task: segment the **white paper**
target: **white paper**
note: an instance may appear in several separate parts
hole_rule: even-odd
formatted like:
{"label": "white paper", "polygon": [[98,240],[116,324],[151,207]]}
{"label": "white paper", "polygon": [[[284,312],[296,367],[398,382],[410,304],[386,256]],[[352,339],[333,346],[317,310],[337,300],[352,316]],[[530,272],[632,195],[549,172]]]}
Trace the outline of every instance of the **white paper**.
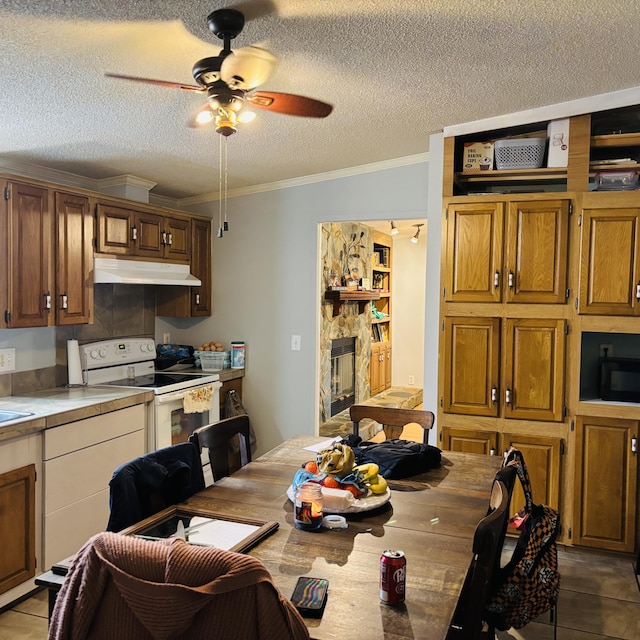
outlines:
{"label": "white paper", "polygon": [[203,517],[193,517],[190,522],[190,526],[185,531],[185,536],[189,543],[200,545],[207,545],[215,547],[219,549],[228,550],[244,540],[249,536],[259,529],[259,526],[223,520],[214,519]]}
{"label": "white paper", "polygon": [[305,450],[311,451],[316,453],[324,449],[331,447],[335,442],[339,442],[343,437],[339,436],[332,439],[326,440],[318,444],[312,445],[305,447]]}

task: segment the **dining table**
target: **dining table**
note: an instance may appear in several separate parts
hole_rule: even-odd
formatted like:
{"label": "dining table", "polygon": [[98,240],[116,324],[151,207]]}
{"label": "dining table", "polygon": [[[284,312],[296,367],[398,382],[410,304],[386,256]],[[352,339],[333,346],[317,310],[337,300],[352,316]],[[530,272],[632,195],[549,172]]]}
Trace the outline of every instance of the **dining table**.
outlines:
{"label": "dining table", "polygon": [[[476,525],[487,513],[492,482],[501,462],[500,457],[443,450],[441,466],[409,478],[389,481],[389,500],[376,508],[344,513],[348,528],[307,531],[296,528],[290,487],[295,473],[305,462],[316,459],[315,449],[326,439],[312,436],[297,436],[283,442],[230,475],[192,496],[179,506],[241,518],[246,517],[277,523],[277,528],[247,552],[264,563],[280,591],[287,597],[291,596],[299,577],[325,578],[329,583],[327,603],[322,618],[304,618],[313,640],[348,639],[442,639],[446,637],[472,556],[472,544]],[[390,549],[403,551],[407,560],[405,603],[395,606],[381,603],[379,584],[381,554]]]}

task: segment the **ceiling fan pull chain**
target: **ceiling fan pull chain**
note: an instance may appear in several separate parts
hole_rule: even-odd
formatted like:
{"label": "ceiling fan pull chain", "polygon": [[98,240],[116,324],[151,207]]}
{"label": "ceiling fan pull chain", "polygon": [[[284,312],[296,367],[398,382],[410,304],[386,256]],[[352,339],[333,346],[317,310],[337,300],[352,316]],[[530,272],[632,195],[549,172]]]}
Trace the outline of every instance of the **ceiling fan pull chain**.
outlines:
{"label": "ceiling fan pull chain", "polygon": [[227,219],[227,195],[228,191],[227,187],[228,179],[228,156],[227,137],[225,137],[223,142],[224,146],[224,220],[223,227],[224,231],[228,231],[229,227]]}
{"label": "ceiling fan pull chain", "polygon": [[223,204],[222,197],[222,186],[223,182],[222,177],[222,135],[219,138],[219,202],[219,226],[217,234],[218,239],[223,237],[222,212],[222,208]]}

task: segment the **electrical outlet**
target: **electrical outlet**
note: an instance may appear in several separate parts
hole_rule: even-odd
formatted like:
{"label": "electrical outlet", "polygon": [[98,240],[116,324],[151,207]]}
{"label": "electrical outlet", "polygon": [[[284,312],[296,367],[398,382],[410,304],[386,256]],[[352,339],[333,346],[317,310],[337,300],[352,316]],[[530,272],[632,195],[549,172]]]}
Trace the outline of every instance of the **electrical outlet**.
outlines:
{"label": "electrical outlet", "polygon": [[612,344],[600,344],[599,350],[599,354],[601,358],[607,357],[611,357],[613,354],[613,348]]}
{"label": "electrical outlet", "polygon": [[408,383],[410,386],[415,384],[415,379],[413,375],[409,375],[408,378]]}
{"label": "electrical outlet", "polygon": [[169,332],[165,332],[164,334],[163,332],[163,343],[165,344],[169,344],[171,340],[170,339],[171,337]]}
{"label": "electrical outlet", "polygon": [[10,348],[6,349],[0,349],[0,372],[8,372],[15,371],[15,348]]}

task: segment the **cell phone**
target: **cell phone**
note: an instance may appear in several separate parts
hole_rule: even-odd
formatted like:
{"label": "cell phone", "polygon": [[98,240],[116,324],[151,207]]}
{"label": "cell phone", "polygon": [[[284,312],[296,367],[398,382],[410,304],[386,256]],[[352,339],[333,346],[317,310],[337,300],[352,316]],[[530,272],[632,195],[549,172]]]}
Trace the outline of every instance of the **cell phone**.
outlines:
{"label": "cell phone", "polygon": [[300,577],[294,590],[291,600],[294,605],[301,615],[305,617],[321,618],[323,614],[327,599],[328,585],[328,580],[324,579],[308,577]]}

